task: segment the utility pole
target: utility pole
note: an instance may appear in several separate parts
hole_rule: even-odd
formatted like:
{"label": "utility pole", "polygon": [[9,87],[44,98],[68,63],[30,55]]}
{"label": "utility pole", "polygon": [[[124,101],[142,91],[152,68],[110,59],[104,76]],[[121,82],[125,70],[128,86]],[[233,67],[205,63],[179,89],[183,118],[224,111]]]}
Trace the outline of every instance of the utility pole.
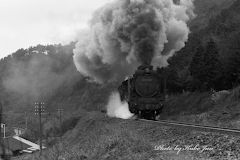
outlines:
{"label": "utility pole", "polygon": [[44,111],[44,102],[35,102],[35,115],[38,115],[39,117],[39,139],[40,143],[39,141],[40,145],[40,157],[42,153],[42,114]]}
{"label": "utility pole", "polygon": [[3,135],[4,133],[3,138],[6,138],[6,125],[2,123],[1,124],[1,128],[3,128]]}
{"label": "utility pole", "polygon": [[26,111],[25,113],[25,130],[29,129],[28,128],[28,116]]}
{"label": "utility pole", "polygon": [[57,110],[59,116],[59,120],[60,124],[59,123],[60,127],[60,137],[62,137],[62,117],[63,109],[59,108]]}
{"label": "utility pole", "polygon": [[[3,143],[3,139],[1,134],[0,139],[0,147],[2,148],[2,152],[3,152],[1,156],[3,156],[4,158],[5,154],[5,147]],[[2,112],[3,104],[1,101],[0,106],[0,122],[2,125],[2,114],[3,116]],[[1,132],[1,128],[3,127],[0,127],[0,134]]]}
{"label": "utility pole", "polygon": [[[1,100],[0,109],[0,115],[1,113],[0,118],[0,126],[2,130],[3,127],[3,138],[6,138],[6,124],[4,124],[2,123],[3,117],[3,103]],[[1,130],[0,131],[1,134]]]}

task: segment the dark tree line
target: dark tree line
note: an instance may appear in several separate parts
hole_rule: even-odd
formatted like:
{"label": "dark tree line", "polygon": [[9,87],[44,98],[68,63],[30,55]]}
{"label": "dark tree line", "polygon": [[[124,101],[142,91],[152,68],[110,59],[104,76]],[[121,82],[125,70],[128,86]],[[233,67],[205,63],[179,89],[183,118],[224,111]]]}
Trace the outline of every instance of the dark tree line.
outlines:
{"label": "dark tree line", "polygon": [[[192,58],[188,65],[183,68],[179,69],[179,65],[172,65],[170,62],[170,66],[167,68],[168,86],[169,91],[173,93],[176,92],[181,92],[185,90],[192,91],[208,91],[212,89],[216,90],[220,90],[231,89],[239,85],[240,85],[240,50],[237,49],[233,52],[231,52],[224,57],[223,58],[220,56],[218,46],[214,39],[210,38],[206,44],[199,43],[195,49],[192,54]],[[174,60],[175,64],[178,61]],[[182,58],[183,60],[187,58]],[[175,59],[179,59],[178,57]]]}
{"label": "dark tree line", "polygon": [[[194,20],[190,22],[190,27],[192,32],[189,36],[189,39],[184,48],[172,57],[169,61],[168,74],[167,72],[168,82],[168,88],[170,92],[181,92],[185,90],[192,91],[207,91],[211,89],[220,90],[231,89],[240,85],[239,71],[240,65],[240,11],[239,13],[240,5],[240,1],[233,1],[228,3],[229,6],[224,5],[222,9],[220,8],[219,12],[217,12],[210,10],[215,14],[211,16],[207,16],[210,12],[204,9],[214,1],[196,1],[196,11],[198,16]],[[204,10],[204,12],[202,12],[198,9]]]}
{"label": "dark tree line", "polygon": [[193,85],[197,88],[195,89],[206,90],[212,88],[216,89],[219,88],[221,76],[222,65],[219,59],[219,56],[217,47],[212,38],[207,44],[205,48],[200,44],[198,48],[196,50],[189,68],[191,75],[193,79]]}

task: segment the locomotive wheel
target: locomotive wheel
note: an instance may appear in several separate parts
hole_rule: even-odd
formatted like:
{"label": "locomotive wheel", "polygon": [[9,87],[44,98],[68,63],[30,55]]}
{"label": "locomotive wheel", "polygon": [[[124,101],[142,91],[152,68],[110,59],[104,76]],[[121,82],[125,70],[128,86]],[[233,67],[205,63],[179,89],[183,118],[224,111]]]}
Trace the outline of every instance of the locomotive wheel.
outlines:
{"label": "locomotive wheel", "polygon": [[156,115],[157,112],[153,111],[152,111],[143,111],[138,113],[138,117],[141,118],[151,120],[156,120],[157,113]]}
{"label": "locomotive wheel", "polygon": [[152,120],[156,121],[157,119],[158,114],[159,115],[157,111],[153,111]]}
{"label": "locomotive wheel", "polygon": [[142,116],[142,111],[138,111],[137,116],[140,120],[141,119],[143,115]]}
{"label": "locomotive wheel", "polygon": [[136,110],[133,108],[129,108],[129,111],[134,114],[136,113]]}
{"label": "locomotive wheel", "polygon": [[161,110],[156,110],[155,113],[156,111],[155,120],[159,120],[160,118],[160,116]]}

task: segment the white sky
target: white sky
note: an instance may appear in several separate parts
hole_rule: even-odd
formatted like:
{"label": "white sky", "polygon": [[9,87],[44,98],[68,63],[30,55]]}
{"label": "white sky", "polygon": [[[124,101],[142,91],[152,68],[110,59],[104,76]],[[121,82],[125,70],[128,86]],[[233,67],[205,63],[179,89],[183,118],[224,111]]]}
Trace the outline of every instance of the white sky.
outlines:
{"label": "white sky", "polygon": [[98,8],[102,6],[111,0],[0,0],[0,58],[10,54],[20,48],[26,48],[40,44],[66,43],[73,40],[75,33],[87,27],[87,23],[91,18],[92,13]]}

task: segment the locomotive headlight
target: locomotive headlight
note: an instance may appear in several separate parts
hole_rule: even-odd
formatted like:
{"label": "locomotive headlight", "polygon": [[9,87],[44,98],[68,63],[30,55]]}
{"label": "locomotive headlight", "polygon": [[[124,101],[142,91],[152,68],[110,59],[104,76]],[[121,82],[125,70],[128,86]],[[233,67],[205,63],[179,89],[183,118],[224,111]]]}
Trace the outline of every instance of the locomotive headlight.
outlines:
{"label": "locomotive headlight", "polygon": [[150,73],[150,72],[149,68],[146,68],[145,72]]}

